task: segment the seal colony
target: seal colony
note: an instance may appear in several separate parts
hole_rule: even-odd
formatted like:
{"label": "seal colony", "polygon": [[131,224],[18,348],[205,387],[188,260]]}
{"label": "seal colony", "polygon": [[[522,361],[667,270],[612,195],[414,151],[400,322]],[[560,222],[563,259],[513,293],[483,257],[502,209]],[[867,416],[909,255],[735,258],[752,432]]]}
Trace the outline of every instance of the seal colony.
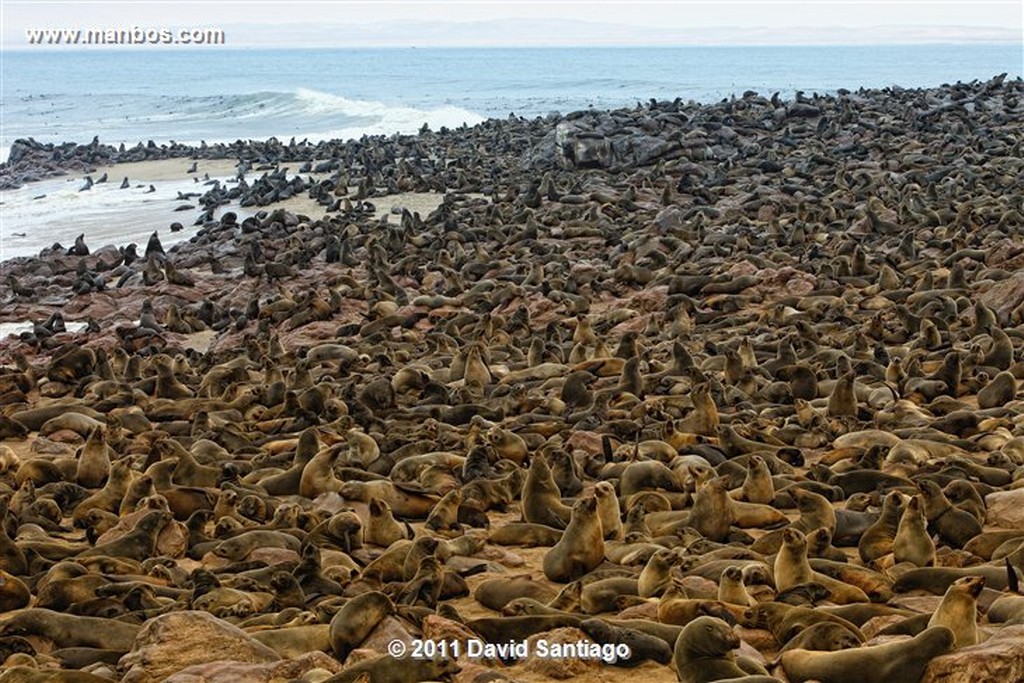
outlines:
{"label": "seal colony", "polygon": [[[636,667],[653,680],[930,681],[1020,678],[1022,619],[1024,436],[1018,383],[1024,376],[1024,154],[1024,83],[1001,78],[924,90],[893,88],[781,99],[751,93],[715,104],[652,101],[635,109],[487,122],[471,128],[313,145],[273,141],[188,149],[191,160],[227,156],[265,176],[207,191],[199,234],[165,251],[159,241],[90,251],[87,238],[4,264],[4,316],[35,321],[32,331],[3,341],[0,381],[0,681],[239,680],[238,676],[318,681],[487,680],[600,675],[601,667]],[[627,644],[631,654],[613,662],[506,657],[402,659],[387,644],[423,640],[506,644],[540,637],[547,643]],[[438,191],[438,209],[371,219],[364,206],[403,191]],[[324,216],[302,216],[272,205],[298,191],[323,200]],[[255,186],[264,209],[243,219],[227,208]],[[68,332],[64,321],[89,322],[82,332]]]}

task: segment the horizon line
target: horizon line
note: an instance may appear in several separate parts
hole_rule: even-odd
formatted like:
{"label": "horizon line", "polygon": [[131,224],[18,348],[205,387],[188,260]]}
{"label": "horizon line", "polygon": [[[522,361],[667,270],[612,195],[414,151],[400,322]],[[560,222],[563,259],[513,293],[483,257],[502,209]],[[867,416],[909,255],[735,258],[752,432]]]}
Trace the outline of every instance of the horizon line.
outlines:
{"label": "horizon line", "polygon": [[1024,41],[968,38],[949,38],[894,41],[786,42],[762,42],[732,43],[728,42],[639,44],[635,43],[556,43],[533,44],[527,43],[495,44],[415,44],[395,43],[374,45],[360,44],[349,45],[327,44],[304,45],[278,44],[166,45],[154,44],[107,45],[23,44],[9,47],[0,39],[0,53],[21,52],[65,52],[70,53],[120,51],[135,49],[150,51],[172,52],[218,50],[249,50],[254,49],[273,50],[390,50],[505,49],[600,49],[771,48],[850,47],[909,47],[950,45],[1003,46],[1019,45],[1024,51]]}

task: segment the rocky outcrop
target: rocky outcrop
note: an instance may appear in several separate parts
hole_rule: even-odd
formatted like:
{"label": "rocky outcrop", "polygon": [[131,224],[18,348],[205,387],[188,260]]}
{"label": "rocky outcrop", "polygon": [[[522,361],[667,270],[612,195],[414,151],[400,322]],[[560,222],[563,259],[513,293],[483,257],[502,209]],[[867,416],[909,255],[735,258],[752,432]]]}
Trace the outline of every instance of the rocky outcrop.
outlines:
{"label": "rocky outcrop", "polygon": [[1024,626],[1008,626],[999,630],[987,641],[932,659],[920,683],[975,683],[979,681],[1024,681]]}
{"label": "rocky outcrop", "polygon": [[191,666],[216,662],[229,662],[245,664],[264,664],[277,662],[281,659],[273,650],[253,639],[238,627],[204,612],[184,611],[159,616],[147,621],[136,637],[131,651],[120,660],[119,667],[127,671],[121,683],[157,683]]}
{"label": "rocky outcrop", "polygon": [[988,524],[1008,529],[1024,528],[1024,489],[1015,489],[1015,490],[995,492],[985,497],[987,510],[986,517]]}
{"label": "rocky outcrop", "polygon": [[260,664],[250,664],[220,661],[190,666],[166,679],[166,683],[235,683],[242,681],[249,683],[274,683],[302,678],[314,670],[321,670],[331,674],[338,674],[343,669],[334,659],[322,652],[311,652],[291,660]]}
{"label": "rocky outcrop", "polygon": [[543,641],[544,647],[549,648],[553,645],[561,645],[583,643],[593,644],[592,640],[582,631],[576,628],[561,628],[531,636],[528,640],[528,656],[525,663],[525,669],[529,672],[560,680],[572,678],[596,671],[601,668],[601,659],[570,656],[565,657],[545,655],[543,648],[539,648],[538,642]]}

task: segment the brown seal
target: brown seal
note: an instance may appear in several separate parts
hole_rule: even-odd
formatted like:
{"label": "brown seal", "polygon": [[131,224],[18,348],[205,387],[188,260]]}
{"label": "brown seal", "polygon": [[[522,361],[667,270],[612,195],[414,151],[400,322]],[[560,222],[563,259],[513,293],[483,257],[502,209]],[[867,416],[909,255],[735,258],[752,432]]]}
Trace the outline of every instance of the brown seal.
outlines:
{"label": "brown seal", "polygon": [[864,640],[862,635],[838,623],[832,622],[821,622],[809,626],[798,633],[785,643],[780,652],[796,649],[819,651],[835,651],[859,647],[863,644]]}
{"label": "brown seal", "polygon": [[484,580],[475,590],[473,596],[478,603],[492,610],[500,611],[511,601],[518,598],[531,598],[545,604],[555,597],[555,591],[547,585],[535,580],[529,575],[520,575],[507,578],[499,578]]}
{"label": "brown seal", "polygon": [[383,618],[394,613],[395,607],[391,600],[385,594],[374,591],[352,598],[335,614],[330,623],[330,644],[332,651],[341,662],[345,661],[352,650],[358,647]]}
{"label": "brown seal", "polygon": [[543,561],[543,570],[549,580],[564,583],[572,581],[595,569],[604,560],[605,550],[603,535],[600,520],[597,513],[597,498],[592,496],[576,502],[572,510],[572,516],[559,542],[545,554]]}
{"label": "brown seal", "polygon": [[395,520],[390,506],[382,499],[372,496],[369,502],[369,519],[363,530],[363,542],[386,548],[396,541],[407,539],[412,535],[410,530]]}
{"label": "brown seal", "polygon": [[829,589],[831,601],[841,604],[852,602],[869,602],[867,595],[859,588],[834,579],[818,572],[813,571],[807,557],[807,541],[806,536],[791,526],[783,531],[783,544],[776,557],[774,567],[774,576],[778,590],[783,591],[793,586],[812,582],[819,583]]}
{"label": "brown seal", "polygon": [[673,665],[680,683],[704,683],[717,680],[742,678],[751,674],[767,675],[767,671],[750,671],[740,668],[732,651],[740,646],[740,639],[726,622],[715,617],[701,616],[691,621],[684,627],[675,644],[673,655]]}
{"label": "brown seal", "polygon": [[69,615],[47,609],[37,608],[29,608],[5,617],[0,622],[0,636],[14,635],[29,636],[40,636],[54,642],[56,648],[75,647],[87,647],[128,652],[131,648],[140,626],[109,619]]}
{"label": "brown seal", "polygon": [[800,683],[811,680],[828,681],[832,683],[888,683],[892,681],[918,681],[930,661],[936,656],[950,652],[954,645],[954,635],[949,629],[941,626],[928,629],[911,639],[877,645],[832,652],[818,652],[801,649],[790,650],[781,655],[780,661],[787,678],[793,683]]}
{"label": "brown seal", "polygon": [[986,584],[984,577],[972,576],[961,578],[954,582],[946,591],[941,602],[927,623],[927,627],[944,626],[953,631],[955,648],[961,648],[977,644],[980,640],[977,625],[977,598]]}
{"label": "brown seal", "polygon": [[906,505],[893,542],[893,554],[896,562],[909,562],[919,567],[930,566],[934,565],[936,554],[935,546],[927,530],[927,521],[924,515],[919,497],[914,495]]}
{"label": "brown seal", "polygon": [[903,496],[899,492],[893,491],[888,493],[883,501],[881,515],[877,521],[863,533],[858,543],[858,552],[863,563],[869,564],[890,553],[899,525],[905,505]]}
{"label": "brown seal", "polygon": [[538,454],[532,459],[522,493],[522,509],[524,521],[562,529],[566,528],[572,515],[572,508],[563,504],[546,458],[543,454]]}

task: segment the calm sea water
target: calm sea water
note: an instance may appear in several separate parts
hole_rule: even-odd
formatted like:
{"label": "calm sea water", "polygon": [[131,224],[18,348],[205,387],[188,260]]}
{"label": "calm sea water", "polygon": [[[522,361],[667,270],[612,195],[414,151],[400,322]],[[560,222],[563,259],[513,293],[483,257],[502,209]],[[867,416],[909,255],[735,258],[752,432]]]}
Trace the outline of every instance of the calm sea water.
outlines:
{"label": "calm sea water", "polygon": [[790,96],[797,90],[825,92],[843,87],[934,86],[959,80],[986,79],[1002,72],[1021,75],[1023,50],[1020,44],[895,46],[626,48],[271,50],[218,49],[181,51],[119,50],[97,51],[21,51],[4,53],[2,105],[4,120],[1,143],[3,157],[14,138],[31,136],[44,142],[87,141],[95,134],[108,143],[175,140],[187,142],[299,136],[314,139],[416,131],[422,124],[456,126],[510,113],[531,116],[582,109],[630,106],[650,98],[710,101],[751,90]]}
{"label": "calm sea water", "polygon": [[[818,92],[896,85],[909,88],[989,78],[1004,71],[1017,78],[1023,69],[1020,44],[841,47],[762,47],[510,49],[206,50],[15,51],[2,54],[0,159],[5,159],[14,139],[29,136],[44,142],[88,142],[94,136],[107,143],[228,141],[271,137],[319,139],[417,131],[422,125],[455,127],[513,113],[530,117],[582,109],[632,106],[649,98],[712,101],[752,90],[792,97],[794,91]],[[81,177],[54,178],[0,196],[0,259],[35,253],[56,241],[68,245],[83,231],[92,247],[143,240],[156,229],[167,244],[189,236],[193,229],[171,235],[167,229],[172,220],[191,224],[192,214],[174,214],[178,192],[196,189],[185,175],[178,180],[154,183],[157,192],[145,193],[145,185],[120,192],[115,181],[81,194]]]}

